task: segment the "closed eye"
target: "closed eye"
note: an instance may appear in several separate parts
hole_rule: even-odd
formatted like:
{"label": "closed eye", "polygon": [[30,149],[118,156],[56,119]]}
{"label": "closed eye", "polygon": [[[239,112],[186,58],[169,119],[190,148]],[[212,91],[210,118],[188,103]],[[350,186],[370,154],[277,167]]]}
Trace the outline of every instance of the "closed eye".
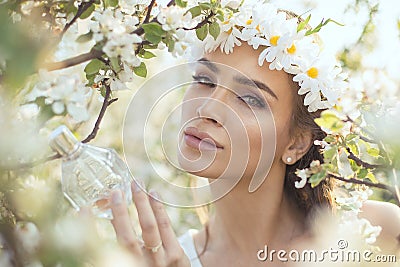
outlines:
{"label": "closed eye", "polygon": [[193,80],[198,83],[204,85],[205,85],[212,88],[216,87],[216,85],[209,77],[202,75],[192,75]]}

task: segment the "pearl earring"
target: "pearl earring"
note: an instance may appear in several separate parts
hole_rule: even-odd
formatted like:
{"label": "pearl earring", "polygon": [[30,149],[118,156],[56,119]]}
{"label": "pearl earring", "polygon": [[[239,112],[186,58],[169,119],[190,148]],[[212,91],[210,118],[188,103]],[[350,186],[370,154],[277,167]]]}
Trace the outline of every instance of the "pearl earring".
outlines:
{"label": "pearl earring", "polygon": [[287,162],[290,163],[292,162],[292,158],[291,157],[287,157]]}

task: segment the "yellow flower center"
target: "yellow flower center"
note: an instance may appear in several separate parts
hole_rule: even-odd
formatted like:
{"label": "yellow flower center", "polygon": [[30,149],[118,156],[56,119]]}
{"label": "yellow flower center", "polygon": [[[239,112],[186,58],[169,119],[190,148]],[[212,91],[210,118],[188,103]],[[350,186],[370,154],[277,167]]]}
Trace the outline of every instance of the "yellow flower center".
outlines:
{"label": "yellow flower center", "polygon": [[296,47],[293,43],[292,46],[289,48],[287,48],[287,52],[290,54],[294,54],[296,51]]}
{"label": "yellow flower center", "polygon": [[307,75],[312,78],[314,79],[318,77],[318,69],[314,67],[312,67],[307,71]]}
{"label": "yellow flower center", "polygon": [[252,23],[253,19],[248,19],[246,22],[247,25],[250,25]]}
{"label": "yellow flower center", "polygon": [[258,32],[262,32],[261,31],[259,23],[256,27],[256,29]]}
{"label": "yellow flower center", "polygon": [[227,34],[231,34],[233,29],[232,26],[227,32],[226,30]]}
{"label": "yellow flower center", "polygon": [[225,25],[229,23],[229,20],[225,20],[227,21],[224,21],[221,23]]}
{"label": "yellow flower center", "polygon": [[270,38],[270,42],[273,46],[277,46],[278,41],[280,38],[280,36],[273,36]]}

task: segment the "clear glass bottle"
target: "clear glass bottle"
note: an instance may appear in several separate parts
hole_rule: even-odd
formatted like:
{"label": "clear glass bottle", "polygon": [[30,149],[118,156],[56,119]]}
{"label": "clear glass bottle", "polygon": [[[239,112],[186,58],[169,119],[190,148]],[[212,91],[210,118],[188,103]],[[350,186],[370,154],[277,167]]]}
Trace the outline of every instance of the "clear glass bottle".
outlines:
{"label": "clear glass bottle", "polygon": [[132,197],[130,188],[131,178],[130,173],[126,165],[120,158],[114,149],[96,147],[91,145],[84,144],[78,141],[67,127],[63,125],[54,130],[49,138],[50,147],[61,155],[63,160],[62,165],[62,175],[61,182],[64,195],[68,199],[75,209],[79,211],[81,207],[91,207],[94,215],[103,218],[112,219],[112,215],[110,207],[110,192],[116,189],[121,189],[128,204],[130,203]]}

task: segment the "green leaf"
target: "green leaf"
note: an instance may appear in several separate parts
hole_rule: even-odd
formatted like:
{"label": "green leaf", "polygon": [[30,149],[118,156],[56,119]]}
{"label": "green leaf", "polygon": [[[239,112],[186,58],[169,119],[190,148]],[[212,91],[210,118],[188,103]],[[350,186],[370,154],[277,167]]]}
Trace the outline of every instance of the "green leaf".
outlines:
{"label": "green leaf", "polygon": [[218,10],[216,16],[217,19],[221,21],[224,21],[224,12],[222,10]]}
{"label": "green leaf", "polygon": [[151,23],[143,24],[142,27],[146,34],[150,34],[160,36],[164,36],[166,32],[163,30],[161,25],[155,22],[149,22]]}
{"label": "green leaf", "polygon": [[118,0],[104,0],[104,3],[105,7],[116,7],[118,4]]}
{"label": "green leaf", "polygon": [[336,138],[332,135],[328,135],[324,138],[324,142],[325,141],[328,143],[332,143],[336,142]]}
{"label": "green leaf", "polygon": [[313,188],[319,185],[319,183],[325,179],[326,177],[326,173],[325,171],[321,171],[321,172],[314,174],[309,178],[309,182]]}
{"label": "green leaf", "polygon": [[171,53],[174,49],[175,45],[175,40],[172,38],[170,38],[167,43],[169,53],[170,51]]}
{"label": "green leaf", "polygon": [[343,128],[344,124],[333,112],[327,111],[325,111],[322,113],[320,118],[316,118],[315,121],[320,127],[327,129],[329,129],[334,132],[338,132],[339,130]]}
{"label": "green leaf", "polygon": [[366,174],[366,179],[368,179],[372,182],[374,183],[378,183],[378,181],[375,176],[372,172],[368,172],[367,176]]}
{"label": "green leaf", "polygon": [[204,2],[200,3],[199,2],[199,7],[203,10],[207,10],[211,8],[211,7],[210,3]]}
{"label": "green leaf", "polygon": [[89,31],[88,33],[80,35],[76,40],[76,42],[81,43],[87,42],[91,40],[93,35],[93,32]]}
{"label": "green leaf", "polygon": [[192,16],[192,18],[194,18],[200,15],[201,15],[201,8],[199,6],[195,6],[191,8],[185,13],[186,14],[188,12],[190,12]]}
{"label": "green leaf", "polygon": [[138,76],[141,77],[145,78],[147,75],[147,70],[146,66],[144,62],[141,62],[140,66],[136,67],[133,68],[134,73]]}
{"label": "green leaf", "polygon": [[378,157],[379,155],[379,149],[375,148],[368,148],[367,151],[368,154],[373,157]]}
{"label": "green leaf", "polygon": [[308,36],[306,35],[311,35],[311,34],[319,32],[323,26],[327,25],[330,22],[332,22],[340,26],[344,26],[344,24],[342,24],[336,21],[329,18],[329,19],[326,20],[326,22],[323,18],[322,20],[319,25],[318,25],[313,29],[308,30],[305,35]]}
{"label": "green leaf", "polygon": [[114,71],[118,73],[121,70],[120,63],[119,59],[116,57],[111,57],[110,60],[111,65]]}
{"label": "green leaf", "polygon": [[337,149],[337,145],[336,147],[335,145],[330,148],[324,151],[324,158],[328,160],[331,160],[336,157],[338,152]]}
{"label": "green leaf", "polygon": [[216,40],[220,33],[220,27],[218,23],[219,22],[213,22],[209,27],[209,31],[210,35],[215,39],[213,40]]}
{"label": "green leaf", "polygon": [[95,9],[95,5],[93,4],[88,7],[90,8],[88,8],[80,15],[80,19],[85,19],[89,17],[93,12]]}
{"label": "green leaf", "polygon": [[358,171],[357,176],[357,178],[362,179],[363,179],[367,176],[368,172],[368,170],[364,168],[362,168]]}
{"label": "green leaf", "polygon": [[77,7],[74,6],[73,1],[71,4],[67,4],[64,9],[65,13],[69,14],[72,13],[74,15],[76,15],[77,11]]}
{"label": "green leaf", "polygon": [[143,54],[141,56],[142,58],[149,59],[157,56],[153,53],[149,51],[145,50]]}
{"label": "green leaf", "polygon": [[305,28],[308,24],[310,20],[311,16],[311,14],[303,21],[302,21],[298,24],[297,31],[298,32],[299,32]]}
{"label": "green leaf", "polygon": [[345,141],[348,142],[356,138],[357,137],[359,136],[356,134],[349,134],[345,137]]}
{"label": "green leaf", "polygon": [[154,44],[158,44],[162,39],[163,36],[165,36],[166,32],[163,30],[161,25],[155,22],[150,22],[152,23],[149,23],[142,25],[143,29],[145,32],[145,39]]}
{"label": "green leaf", "polygon": [[145,35],[145,39],[152,43],[153,44],[157,44],[161,42],[162,38],[161,36],[149,33],[146,33]]}
{"label": "green leaf", "polygon": [[353,141],[349,141],[351,142],[347,142],[347,146],[350,150],[355,156],[359,156],[359,148],[357,142]]}
{"label": "green leaf", "polygon": [[175,0],[176,5],[180,7],[185,8],[187,5],[187,1],[179,0]]}
{"label": "green leaf", "polygon": [[103,86],[101,86],[99,90],[100,90],[100,93],[102,97],[105,97],[106,95],[106,88],[103,84]]}
{"label": "green leaf", "polygon": [[208,33],[208,24],[204,24],[203,26],[197,29],[196,30],[196,34],[199,40],[203,41],[206,37]]}
{"label": "green leaf", "polygon": [[97,59],[93,59],[87,64],[84,70],[87,76],[89,75],[96,74],[97,74],[100,69],[106,66],[105,65],[102,61],[101,61]]}

